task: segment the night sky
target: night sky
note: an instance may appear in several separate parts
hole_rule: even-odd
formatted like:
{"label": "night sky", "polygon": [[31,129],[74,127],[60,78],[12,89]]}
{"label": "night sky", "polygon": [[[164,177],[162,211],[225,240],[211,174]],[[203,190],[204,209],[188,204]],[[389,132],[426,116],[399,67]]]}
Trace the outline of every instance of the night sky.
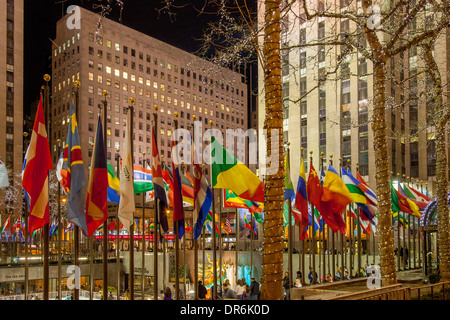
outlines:
{"label": "night sky", "polygon": [[[56,23],[65,13],[68,5],[78,5],[95,12],[100,12],[100,9],[94,9],[92,5],[100,3],[106,4],[106,0],[67,0],[63,5],[61,0],[24,0],[25,7],[24,19],[25,23],[24,46],[24,109],[27,114],[32,102],[39,98],[39,91],[43,81],[42,77],[46,73],[51,74],[51,41],[56,37]],[[122,14],[123,24],[172,45],[189,52],[194,52],[199,49],[201,43],[200,39],[204,28],[207,22],[217,18],[217,16],[204,14],[199,15],[191,4],[184,7],[175,9],[176,16],[171,18],[168,14],[163,12],[159,15],[156,9],[163,6],[161,0],[123,0],[124,6]],[[120,10],[119,6],[114,6],[108,18],[118,21]],[[203,1],[194,1],[199,6],[203,5]],[[192,1],[185,1],[181,0],[177,3],[192,3]]]}

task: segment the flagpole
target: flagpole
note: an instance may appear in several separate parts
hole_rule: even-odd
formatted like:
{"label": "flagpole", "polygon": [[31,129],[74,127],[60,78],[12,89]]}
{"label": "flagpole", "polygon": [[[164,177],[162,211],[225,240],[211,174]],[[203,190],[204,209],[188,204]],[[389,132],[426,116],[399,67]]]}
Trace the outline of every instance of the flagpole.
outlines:
{"label": "flagpole", "polygon": [[[61,254],[62,256],[61,247],[61,239],[62,235],[61,220],[61,184],[57,182],[58,190],[57,197],[58,207],[57,205],[58,211],[58,300],[61,300],[62,288],[61,279],[62,281],[61,272],[62,267]],[[59,138],[57,141],[57,154],[59,157],[60,151],[60,145],[61,141]]]}
{"label": "flagpole", "polygon": [[[117,284],[117,299],[119,302],[120,298],[120,272],[121,268],[120,267],[121,263],[120,256],[120,228],[119,209],[119,205],[117,205],[116,228],[116,237],[117,235],[116,242],[116,262]],[[115,150],[117,151],[116,156],[116,176],[119,177],[120,175],[120,155],[119,153],[120,149],[118,148]]]}
{"label": "flagpole", "polygon": [[[306,246],[305,239],[302,239],[302,247],[301,264],[302,280],[302,284],[303,286],[306,282],[305,281],[306,276],[305,273],[305,254]],[[299,223],[299,241],[304,230],[301,230],[301,223]],[[302,146],[300,149],[301,160],[303,157],[303,152],[304,148]]]}
{"label": "flagpole", "polygon": [[[213,279],[214,283],[212,289],[212,294],[213,292],[212,299],[215,300],[217,299],[217,270],[216,251],[215,230],[216,225],[215,212],[215,190],[216,189],[212,188],[213,197],[212,206],[212,236],[213,258]],[[212,160],[211,162],[210,169],[210,173],[211,181],[212,183]],[[212,129],[214,121],[210,120],[209,123]]]}
{"label": "flagpole", "polygon": [[[325,255],[328,245],[329,244],[325,241],[328,241],[328,232],[327,235],[327,239],[325,239],[325,222],[322,216],[322,229],[323,247],[323,275],[324,283],[326,280],[326,260]],[[320,165],[322,171],[323,168],[324,152],[321,152],[320,161]]]}
{"label": "flagpole", "polygon": [[417,229],[416,222],[416,217],[413,217],[413,227],[414,225],[413,234],[413,250],[414,254],[413,259],[413,269],[416,269],[416,233]]}
{"label": "flagpole", "polygon": [[[129,285],[130,293],[130,300],[134,300],[134,242],[134,216],[133,214],[132,222],[130,228],[130,244],[129,248],[130,256],[130,281]],[[130,104],[127,111],[131,112],[130,116],[129,131],[130,145],[131,153],[130,151],[131,157],[131,165],[134,169],[134,130],[133,128],[134,124],[133,119],[134,121],[134,105],[135,99],[131,97],[129,100]]]}
{"label": "flagpole", "polygon": [[235,275],[236,283],[237,285],[238,277],[238,269],[239,249],[239,237],[240,229],[240,216],[238,208],[235,208],[236,213],[235,214],[235,235],[236,239],[235,244]]}
{"label": "flagpole", "polygon": [[[398,266],[397,271],[401,271],[401,267],[400,252],[400,244],[401,246],[400,237],[400,212],[397,212],[397,247],[398,245],[397,258]],[[400,173],[397,173],[397,177],[400,184]],[[374,238],[374,235],[373,236]]]}
{"label": "flagpole", "polygon": [[[24,195],[24,208],[25,228],[24,233],[25,241],[25,267],[24,282],[25,280],[24,287],[24,300],[28,300],[28,293],[29,271],[28,250],[29,252],[28,239],[29,236],[28,231],[28,214],[29,216],[28,208],[28,204],[26,198],[25,192],[23,189]],[[28,132],[24,132],[23,135],[25,138],[28,136]],[[1,239],[1,234],[0,237]]]}
{"label": "flagpole", "polygon": [[[73,224],[73,232],[74,238],[73,236],[74,254],[74,265],[78,267],[79,265],[79,228],[77,225]],[[76,110],[75,117],[76,115],[76,120],[78,123],[79,101],[79,93],[80,81],[76,80],[74,84],[75,89],[73,90],[72,94],[75,95],[75,106]],[[74,286],[74,300],[79,300],[79,288],[76,286]]]}
{"label": "flagpole", "polygon": [[[142,300],[145,300],[145,294],[144,290],[145,284],[144,277],[145,279],[145,250],[146,252],[145,243],[145,192],[143,192],[142,195],[142,252],[141,273],[141,284],[142,296]],[[146,165],[146,161],[145,157],[146,153],[144,151],[143,154],[143,167],[144,173],[145,175]]]}
{"label": "flagpole", "polygon": [[[409,254],[411,250],[411,240],[410,238],[412,225],[411,224],[411,216],[409,213],[408,218],[408,227],[409,225],[408,234],[408,253],[407,258],[406,256],[408,266],[408,270],[412,269],[411,268],[410,258],[410,254]],[[408,175],[407,180],[410,180],[410,178]],[[406,254],[406,250],[405,248],[405,252]]]}
{"label": "flagpole", "polygon": [[[185,265],[186,267],[186,229],[182,240],[183,252],[183,291],[185,295],[186,293],[186,270]],[[182,173],[184,176],[184,161],[182,161],[181,168]],[[185,223],[185,221],[182,222]],[[184,299],[186,298],[185,296]]]}
{"label": "flagpole", "polygon": [[[103,223],[103,300],[107,300],[108,296],[108,248],[107,225],[107,217]],[[103,90],[102,94],[103,94],[104,98],[103,102],[103,135],[104,139],[105,155],[107,154],[107,102],[106,98],[108,94],[108,90]]]}
{"label": "flagpole", "polygon": [[[358,243],[357,247],[358,257],[357,261],[358,265],[358,269],[357,276],[360,277],[361,263],[362,253],[361,234],[361,217],[360,219],[361,213],[362,208],[359,208],[357,218],[358,218],[357,223],[357,238]],[[356,162],[356,172],[359,173],[359,162]],[[370,229],[370,224],[369,227]]]}
{"label": "flagpole", "polygon": [[[179,221],[175,221],[175,274],[175,294],[176,300],[180,300],[179,293]],[[174,122],[175,132],[178,128],[178,114],[177,112],[174,114],[175,118]],[[174,169],[172,175],[174,183],[174,184],[177,183],[175,170]],[[174,212],[175,210],[175,202],[174,204]],[[172,156],[173,158],[173,153]]]}
{"label": "flagpole", "polygon": [[[315,232],[316,234],[315,225],[315,218],[314,207],[311,202],[310,204],[311,208],[311,216],[312,222],[311,220],[312,234],[312,245],[313,249],[312,251],[312,255],[313,263],[312,261],[313,269],[313,280],[312,284],[316,284],[318,279],[317,280],[316,265],[315,256],[317,247],[316,243]],[[313,150],[309,151],[310,155],[310,165],[311,165],[313,160],[312,158]]]}
{"label": "flagpole", "polygon": [[[288,209],[288,262],[288,266],[289,282],[290,286],[293,282],[292,281],[292,271],[293,267],[292,254],[292,231],[293,229],[291,223],[292,225],[292,206],[291,199],[287,199]],[[286,142],[287,148],[287,160],[290,165],[290,142]],[[288,177],[289,181],[290,181],[291,177]]]}
{"label": "flagpole", "polygon": [[219,198],[218,196],[219,204],[218,208],[219,212],[219,235],[218,239],[219,251],[219,281],[221,289],[222,295],[223,298],[222,274],[222,227],[222,206],[221,202],[220,191],[219,192]]}
{"label": "flagpole", "polygon": [[[345,251],[346,245],[344,245],[344,240],[346,244],[346,239],[344,234],[340,233],[341,251],[341,258],[342,276],[342,280],[344,280],[344,273],[346,258],[346,253]],[[342,168],[343,166],[342,159],[340,156],[339,161],[339,165],[340,169],[339,171],[339,175],[342,179]],[[346,218],[344,220],[345,225],[347,226],[346,222]],[[346,217],[346,212],[345,211],[344,217]]]}
{"label": "flagpole", "polygon": [[[159,198],[158,200],[155,195],[154,198],[155,213],[154,220],[154,230],[153,249],[154,271],[154,300],[158,300],[158,229],[159,231],[158,225],[158,221],[160,213],[159,210]],[[157,141],[157,132],[158,116],[157,112],[159,107],[156,105],[154,107],[154,111],[153,115],[154,119],[153,130],[155,138],[155,141]]]}
{"label": "flagpole", "polygon": [[[43,300],[49,300],[49,223],[46,223],[43,227],[44,247],[43,254],[44,252],[43,273],[43,282],[44,280],[43,289]],[[44,104],[43,104],[45,119],[45,127],[50,129],[49,124],[48,118],[49,108],[49,86],[48,84],[51,78],[48,74],[44,74],[44,80],[46,83],[44,87]],[[50,135],[50,130],[49,131],[49,137]]]}
{"label": "flagpole", "polygon": [[[352,242],[353,234],[353,222],[351,214],[352,208],[353,210],[353,206],[351,203],[348,207],[349,209],[347,215],[347,209],[346,212],[346,216],[348,216],[349,222],[349,241],[348,245],[349,251],[349,276],[351,280],[353,272],[354,264],[354,259]],[[350,159],[348,159],[347,162],[347,170],[351,171]]]}
{"label": "flagpole", "polygon": [[[193,212],[193,216],[192,214],[193,224],[193,230],[194,252],[194,300],[199,300],[198,295],[198,239],[199,238],[195,239],[194,230],[195,230],[194,226],[194,218],[196,222],[198,218],[198,213],[196,217],[194,217],[194,209]],[[195,138],[194,136],[195,132],[194,128],[192,129],[191,138],[191,155],[194,154]],[[194,166],[197,165],[193,156],[192,158],[192,162]],[[197,116],[193,115],[192,118],[195,123],[196,117]],[[193,167],[194,177],[196,171],[195,167]],[[203,172],[202,170],[201,178],[203,179]],[[202,208],[198,208],[198,212]],[[194,201],[194,206],[196,205]],[[194,187],[195,189],[195,184]]]}
{"label": "flagpole", "polygon": [[[335,233],[336,232],[332,231],[332,278],[334,282],[336,279],[336,266],[335,249]],[[330,157],[330,161],[329,159],[330,165],[332,165],[332,160],[333,156],[331,153]]]}

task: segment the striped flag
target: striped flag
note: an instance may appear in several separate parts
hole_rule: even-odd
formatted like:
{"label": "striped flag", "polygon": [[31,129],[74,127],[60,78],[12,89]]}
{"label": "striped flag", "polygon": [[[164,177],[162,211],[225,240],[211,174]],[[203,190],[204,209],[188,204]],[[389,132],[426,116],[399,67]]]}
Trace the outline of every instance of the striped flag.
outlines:
{"label": "striped flag", "polygon": [[25,161],[25,167],[23,171],[22,186],[28,194],[30,210],[29,215],[28,222],[29,232],[31,233],[49,223],[49,205],[48,182],[49,172],[52,168],[52,163],[49,145],[45,125],[45,121],[43,109],[42,94],[41,94],[36,115],[32,134],[29,146],[26,153]]}
{"label": "striped flag", "polygon": [[194,144],[192,145],[194,157],[194,201],[193,216],[197,216],[197,220],[194,227],[194,240],[197,240],[201,234],[207,216],[212,204],[213,196],[212,192],[205,177],[204,177],[202,169],[198,161],[198,156]]}
{"label": "striped flag", "polygon": [[75,111],[75,108],[72,101],[70,112],[70,120],[68,128],[68,132],[64,150],[63,163],[60,172],[64,184],[63,186],[67,194],[67,218],[69,222],[72,222],[80,228],[85,235],[88,233],[86,219],[84,204],[83,189],[86,183],[80,143],[79,134]]}
{"label": "striped flag", "polygon": [[91,160],[89,179],[86,201],[86,214],[87,236],[91,236],[94,232],[107,218],[107,190],[108,186],[107,165],[101,120],[99,115],[98,119],[97,132],[94,141],[94,151]]}
{"label": "striped flag", "polygon": [[134,166],[134,172],[133,170],[134,176],[134,193],[137,194],[146,192],[151,191],[153,190],[152,177],[152,172],[150,169],[135,165]]}
{"label": "striped flag", "polygon": [[10,217],[9,215],[7,219],[1,227],[0,232],[0,234],[4,232],[6,228],[10,227]]}

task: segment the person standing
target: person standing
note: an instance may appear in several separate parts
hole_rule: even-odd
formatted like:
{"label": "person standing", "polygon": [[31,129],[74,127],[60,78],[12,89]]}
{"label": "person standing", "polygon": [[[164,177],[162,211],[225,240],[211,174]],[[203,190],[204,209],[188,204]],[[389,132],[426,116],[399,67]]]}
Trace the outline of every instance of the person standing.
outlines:
{"label": "person standing", "polygon": [[242,298],[244,291],[244,286],[242,284],[242,280],[238,279],[240,280],[237,280],[237,284],[236,285],[235,290],[237,297],[237,299],[241,300],[244,298]]}
{"label": "person standing", "polygon": [[254,277],[251,278],[251,283],[250,290],[251,300],[258,300],[258,298],[260,291],[259,283],[256,281]]}
{"label": "person standing", "polygon": [[163,300],[173,300],[172,295],[172,293],[169,287],[166,287],[166,288],[163,295]]}
{"label": "person standing", "polygon": [[285,273],[285,277],[283,279],[283,294],[284,300],[290,300],[290,287],[289,272],[286,271]]}
{"label": "person standing", "polygon": [[206,299],[207,290],[205,286],[203,284],[202,280],[199,280],[198,283],[198,298],[201,299]]}

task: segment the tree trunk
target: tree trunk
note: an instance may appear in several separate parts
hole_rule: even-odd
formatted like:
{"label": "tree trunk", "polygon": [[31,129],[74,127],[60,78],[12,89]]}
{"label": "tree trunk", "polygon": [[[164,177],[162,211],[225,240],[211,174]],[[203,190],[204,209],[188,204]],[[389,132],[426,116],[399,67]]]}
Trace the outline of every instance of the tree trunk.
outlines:
{"label": "tree trunk", "polygon": [[424,49],[424,59],[427,71],[433,83],[434,119],[436,130],[436,179],[437,201],[437,209],[438,231],[437,244],[439,248],[439,268],[442,281],[450,281],[450,243],[449,234],[450,220],[448,202],[448,162],[446,154],[446,128],[449,115],[448,110],[444,109],[442,84],[440,72],[432,53],[431,41],[421,47]]}
{"label": "tree trunk", "polygon": [[[262,267],[261,293],[259,297],[263,300],[281,300],[283,295],[282,285],[283,269],[283,212],[284,190],[283,140],[282,123],[283,118],[282,109],[281,64],[280,51],[280,0],[265,0],[264,46],[263,50],[265,63],[264,76],[266,118],[264,127],[267,131],[267,158],[271,161],[266,165],[278,168],[277,172],[266,172],[265,189],[265,201],[264,243]],[[278,146],[277,150],[271,150],[272,139],[278,139]]]}
{"label": "tree trunk", "polygon": [[385,61],[379,60],[374,62],[374,74],[373,79],[374,83],[373,118],[372,126],[374,137],[375,162],[376,172],[376,186],[378,202],[378,219],[377,232],[379,236],[380,261],[382,280],[382,286],[397,284],[394,251],[394,240],[392,223],[391,204],[391,199],[389,179],[389,162],[386,132],[386,98],[385,91],[386,69]]}

